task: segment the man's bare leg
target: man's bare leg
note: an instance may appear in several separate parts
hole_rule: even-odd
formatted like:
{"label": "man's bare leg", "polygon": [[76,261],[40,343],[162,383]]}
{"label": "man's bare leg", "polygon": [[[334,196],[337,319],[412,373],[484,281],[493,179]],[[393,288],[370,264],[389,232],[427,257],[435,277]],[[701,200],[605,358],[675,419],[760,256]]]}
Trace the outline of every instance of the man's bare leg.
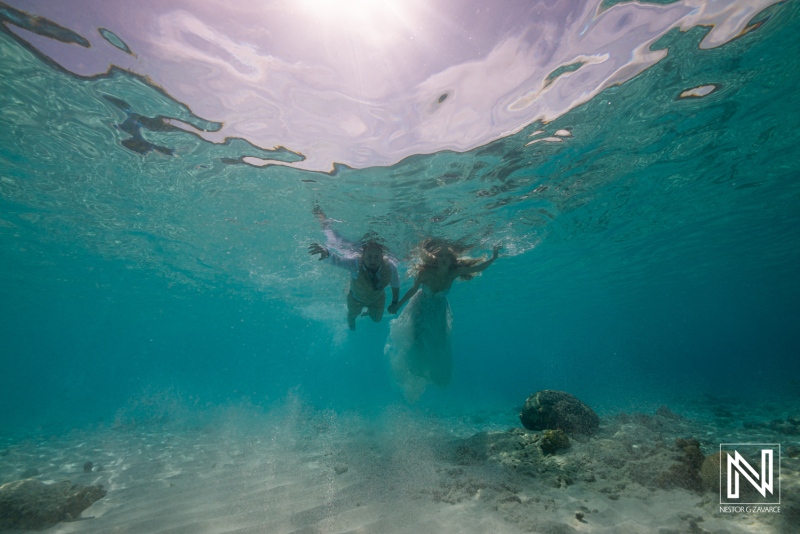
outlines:
{"label": "man's bare leg", "polygon": [[373,303],[368,309],[369,315],[371,319],[375,322],[380,322],[384,313],[385,301],[385,292],[378,301]]}
{"label": "man's bare leg", "polygon": [[362,313],[363,306],[360,302],[356,301],[351,292],[347,294],[347,304],[348,312],[347,319],[348,325],[351,330],[355,330],[356,326],[355,321],[357,317]]}

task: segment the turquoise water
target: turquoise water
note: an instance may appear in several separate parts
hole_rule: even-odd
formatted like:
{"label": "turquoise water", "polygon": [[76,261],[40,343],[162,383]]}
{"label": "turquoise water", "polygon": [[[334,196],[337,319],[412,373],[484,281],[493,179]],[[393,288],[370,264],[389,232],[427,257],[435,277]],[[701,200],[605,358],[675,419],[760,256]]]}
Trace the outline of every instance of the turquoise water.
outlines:
{"label": "turquoise water", "polygon": [[[454,316],[454,379],[449,388],[430,388],[413,410],[513,408],[540,388],[570,391],[602,413],[697,401],[707,396],[744,399],[796,399],[800,391],[800,177],[798,173],[800,10],[797,2],[785,2],[753,15],[751,31],[710,49],[700,45],[711,29],[698,26],[665,32],[649,49],[666,51],[666,57],[625,82],[611,85],[549,122],[535,121],[472,148],[415,146],[367,166],[331,157],[328,168],[298,141],[259,146],[242,136],[208,140],[226,122],[198,111],[125,65],[102,76],[63,67],[63,58],[40,43],[53,39],[18,29],[5,5],[0,43],[0,348],[0,427],[5,434],[109,423],[132,406],[155,417],[175,403],[195,409],[245,401],[263,407],[294,394],[317,407],[368,412],[405,402],[384,359],[389,316],[377,325],[362,317],[355,332],[346,330],[344,299],[348,276],[308,256],[307,245],[325,239],[311,209],[320,206],[344,235],[355,241],[370,231],[382,237],[407,273],[416,246],[429,235],[472,245],[471,256],[488,255],[496,242],[505,246],[501,258],[477,279],[456,283],[449,296]],[[712,83],[717,90],[701,98],[679,98],[683,91]],[[561,130],[572,133],[560,141],[528,143]],[[257,168],[248,156],[285,164]],[[131,44],[120,21],[116,45]],[[14,7],[37,14],[35,3]],[[323,125],[315,142],[326,143]],[[403,292],[412,280],[402,275]]]}

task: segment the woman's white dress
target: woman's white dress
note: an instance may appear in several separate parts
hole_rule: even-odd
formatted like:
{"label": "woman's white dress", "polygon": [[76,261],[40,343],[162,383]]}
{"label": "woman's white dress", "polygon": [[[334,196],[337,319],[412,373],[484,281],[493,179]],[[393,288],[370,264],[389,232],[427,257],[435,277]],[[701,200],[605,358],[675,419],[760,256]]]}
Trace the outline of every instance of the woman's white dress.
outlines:
{"label": "woman's white dress", "polygon": [[411,401],[418,399],[428,384],[446,385],[450,382],[452,371],[452,317],[446,291],[433,293],[427,285],[422,285],[421,289],[414,294],[399,316],[390,322],[390,334],[385,349],[397,382],[404,390],[407,399]]}

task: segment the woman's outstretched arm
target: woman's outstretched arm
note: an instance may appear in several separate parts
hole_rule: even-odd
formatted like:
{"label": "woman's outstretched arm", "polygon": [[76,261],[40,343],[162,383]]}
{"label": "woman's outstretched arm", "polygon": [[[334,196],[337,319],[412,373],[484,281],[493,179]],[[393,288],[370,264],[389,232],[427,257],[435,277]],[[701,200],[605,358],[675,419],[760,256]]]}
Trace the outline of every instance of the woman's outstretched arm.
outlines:
{"label": "woman's outstretched arm", "polygon": [[422,283],[419,274],[415,279],[413,286],[409,289],[399,302],[394,304],[390,305],[387,311],[392,314],[395,314],[419,289]]}
{"label": "woman's outstretched arm", "polygon": [[481,263],[466,267],[461,268],[457,271],[459,276],[466,274],[470,274],[480,272],[487,268],[497,259],[499,255],[499,251],[502,249],[502,245],[495,245],[493,248],[493,253],[491,259]]}

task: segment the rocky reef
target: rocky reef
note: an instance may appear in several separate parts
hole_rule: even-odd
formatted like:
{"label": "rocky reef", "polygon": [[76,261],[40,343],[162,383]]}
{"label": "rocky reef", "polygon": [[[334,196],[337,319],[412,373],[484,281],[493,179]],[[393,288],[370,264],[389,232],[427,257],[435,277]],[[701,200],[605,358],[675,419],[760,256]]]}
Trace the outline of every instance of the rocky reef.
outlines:
{"label": "rocky reef", "polygon": [[554,430],[546,430],[542,435],[540,441],[540,448],[544,454],[553,454],[562,449],[568,449],[571,445],[567,435],[562,429],[558,429]]}
{"label": "rocky reef", "polygon": [[550,390],[542,390],[528,397],[519,415],[522,425],[529,430],[561,430],[569,434],[593,435],[599,427],[600,420],[596,413],[588,406],[574,396],[566,392]]}
{"label": "rocky reef", "polygon": [[100,486],[83,486],[67,480],[52,484],[46,484],[34,479],[23,479],[0,486],[0,530],[18,529],[23,530],[37,530],[46,528],[62,521],[70,521],[78,519],[83,511],[95,502],[106,495],[106,491]]}
{"label": "rocky reef", "polygon": [[515,428],[504,432],[486,432],[477,434],[456,444],[454,451],[455,463],[461,465],[496,463],[511,469],[517,474],[535,478],[553,487],[564,487],[579,481],[597,485],[600,492],[615,500],[630,487],[635,494],[636,488],[654,490],[682,489],[701,494],[719,490],[719,459],[711,454],[707,459],[701,450],[704,445],[691,435],[699,429],[664,406],[651,415],[640,413],[620,414],[600,425],[600,420],[593,410],[572,395],[561,391],[544,390],[529,397],[519,417],[526,429]]}

